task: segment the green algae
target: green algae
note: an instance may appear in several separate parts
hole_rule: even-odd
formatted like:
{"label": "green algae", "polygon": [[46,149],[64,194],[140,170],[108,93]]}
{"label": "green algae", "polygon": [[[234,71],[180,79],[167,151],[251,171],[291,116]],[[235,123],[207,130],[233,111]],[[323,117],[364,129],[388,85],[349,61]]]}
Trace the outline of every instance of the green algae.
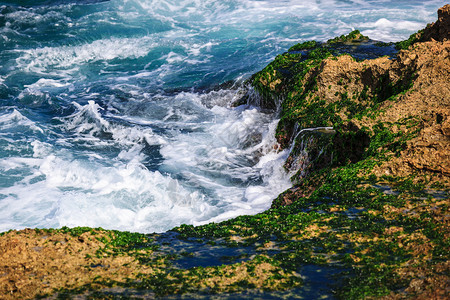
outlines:
{"label": "green algae", "polygon": [[[359,185],[369,182],[368,178],[359,178],[355,175],[360,169],[353,166],[340,168],[330,172],[329,179],[308,198],[300,198],[290,206],[273,209],[258,215],[241,217],[218,224],[211,224],[199,227],[183,226],[175,229],[185,238],[195,236],[220,238],[237,235],[241,238],[239,244],[248,246],[252,243],[262,251],[260,245],[272,241],[280,249],[274,256],[285,269],[298,270],[306,264],[328,265],[350,269],[346,283],[335,295],[345,299],[351,299],[385,295],[405,285],[410,278],[399,278],[395,271],[414,257],[412,249],[406,249],[385,232],[394,226],[403,228],[402,233],[410,235],[422,231],[425,239],[418,244],[427,243],[435,247],[431,260],[435,262],[442,260],[443,254],[447,260],[449,255],[442,252],[448,248],[448,240],[438,233],[445,231],[444,226],[437,226],[428,218],[425,212],[420,214],[419,222],[416,218],[400,214],[391,219],[387,215],[373,213],[382,211],[386,205],[400,208],[404,206],[407,198],[412,197],[409,201],[416,202],[423,201],[415,197],[416,186],[411,189],[407,187],[410,183],[401,181],[398,185],[398,195],[386,194],[381,190],[370,185],[364,188]],[[317,233],[311,235],[308,229],[313,225],[317,228]],[[347,210],[364,207],[349,216]],[[359,162],[360,167],[365,168],[369,166]],[[222,243],[229,243],[229,239],[224,239]],[[436,201],[431,197],[429,201]],[[431,262],[427,259],[426,264]]]}
{"label": "green algae", "polygon": [[83,241],[82,234],[89,233],[94,236],[102,234],[102,235],[95,238],[104,244],[103,248],[97,250],[96,255],[98,257],[103,257],[106,255],[111,255],[116,256],[122,254],[132,254],[136,256],[140,255],[135,251],[152,251],[157,250],[159,246],[151,244],[153,240],[149,238],[149,236],[141,233],[113,230],[106,230],[100,227],[99,228],[83,227],[74,227],[72,228],[65,226],[59,229],[34,229],[37,234],[54,234],[61,233],[68,234],[74,237],[79,237],[79,240]]}
{"label": "green algae", "polygon": [[[266,291],[283,290],[287,288],[293,288],[301,286],[302,282],[301,278],[292,273],[287,272],[280,267],[280,263],[276,260],[263,255],[257,255],[248,261],[211,267],[196,267],[185,270],[175,268],[166,262],[158,267],[151,276],[142,274],[138,276],[138,280],[130,280],[126,282],[120,282],[98,278],[93,283],[74,289],[61,289],[55,292],[57,299],[65,299],[71,295],[88,294],[90,299],[102,299],[109,294],[104,289],[114,287],[117,291],[115,297],[125,294],[140,294],[144,293],[147,297],[151,294],[157,297],[162,297],[175,294],[181,294],[192,293],[208,295],[224,292],[231,293],[241,292],[256,289],[262,291]],[[124,289],[121,291],[116,289],[118,288]]]}
{"label": "green algae", "polygon": [[285,97],[287,91],[303,92],[300,82],[311,69],[317,67],[322,60],[332,55],[329,49],[315,42],[311,43],[305,43],[297,45],[294,49],[300,48],[309,50],[306,54],[292,53],[288,52],[277,56],[270,64],[261,71],[252,76],[250,80],[254,88],[260,95],[262,100],[261,105],[264,108],[274,109],[277,108],[277,101],[281,98]]}
{"label": "green algae", "polygon": [[422,29],[415,33],[411,34],[409,38],[406,40],[395,43],[395,45],[396,49],[401,50],[406,50],[411,46],[420,41],[421,38],[424,32],[424,30]]}
{"label": "green algae", "polygon": [[342,35],[338,37],[336,37],[327,41],[328,44],[343,43],[357,41],[366,40],[370,39],[368,37],[361,34],[359,30],[355,30],[346,35]]}
{"label": "green algae", "polygon": [[305,50],[316,48],[319,44],[317,41],[305,41],[307,42],[299,43],[295,45],[290,48],[289,48],[288,52],[300,51]]}

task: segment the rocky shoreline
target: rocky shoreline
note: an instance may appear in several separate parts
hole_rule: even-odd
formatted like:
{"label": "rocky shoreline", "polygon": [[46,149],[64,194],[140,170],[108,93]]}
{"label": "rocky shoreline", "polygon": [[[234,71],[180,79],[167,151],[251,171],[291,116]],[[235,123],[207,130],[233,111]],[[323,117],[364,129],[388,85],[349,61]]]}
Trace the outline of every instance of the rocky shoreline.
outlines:
{"label": "rocky shoreline", "polygon": [[[0,234],[0,294],[2,299],[35,298],[188,298],[246,298],[281,299],[333,297],[346,299],[367,298],[387,298],[448,299],[450,295],[450,212],[450,4],[438,10],[438,21],[397,45],[375,43],[356,31],[324,43],[311,42],[295,45],[250,79],[253,91],[240,100],[258,102],[263,109],[279,109],[281,118],[276,135],[281,148],[293,148],[284,167],[298,172],[292,178],[294,186],[276,199],[268,211],[252,216],[243,216],[220,223],[195,227],[183,225],[163,234],[143,234],[87,228],[38,229],[14,230]],[[395,53],[384,57],[365,59],[351,51],[366,46],[366,54]],[[400,51],[391,51],[396,46]]]}

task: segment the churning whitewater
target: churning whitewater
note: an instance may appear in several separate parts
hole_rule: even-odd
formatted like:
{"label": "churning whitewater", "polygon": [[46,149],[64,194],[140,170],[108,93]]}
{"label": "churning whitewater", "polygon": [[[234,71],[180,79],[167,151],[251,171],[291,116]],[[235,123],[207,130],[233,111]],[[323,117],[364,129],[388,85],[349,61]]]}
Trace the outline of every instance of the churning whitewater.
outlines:
{"label": "churning whitewater", "polygon": [[183,223],[198,224],[220,221],[244,214],[254,214],[269,208],[272,200],[291,185],[283,164],[289,152],[276,150],[275,130],[277,123],[276,114],[259,110],[253,103],[236,107],[230,105],[241,96],[245,80],[294,43],[313,39],[322,41],[357,29],[374,39],[397,42],[435,19],[434,13],[443,1],[362,1],[326,0],[322,1],[208,0],[137,0],[85,1],[55,0],[23,1],[0,1],[0,231],[33,227],[89,226],[143,232],[161,232]]}

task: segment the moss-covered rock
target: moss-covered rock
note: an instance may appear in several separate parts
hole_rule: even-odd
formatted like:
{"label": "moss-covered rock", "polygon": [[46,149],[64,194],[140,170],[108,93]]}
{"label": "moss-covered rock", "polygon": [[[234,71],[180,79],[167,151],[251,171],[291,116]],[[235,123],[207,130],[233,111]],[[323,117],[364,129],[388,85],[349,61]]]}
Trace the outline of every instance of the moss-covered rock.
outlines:
{"label": "moss-covered rock", "polygon": [[365,40],[369,40],[369,37],[362,35],[359,30],[355,30],[346,35],[342,35],[338,37],[336,37],[327,41],[328,44],[342,43],[353,42],[357,42]]}

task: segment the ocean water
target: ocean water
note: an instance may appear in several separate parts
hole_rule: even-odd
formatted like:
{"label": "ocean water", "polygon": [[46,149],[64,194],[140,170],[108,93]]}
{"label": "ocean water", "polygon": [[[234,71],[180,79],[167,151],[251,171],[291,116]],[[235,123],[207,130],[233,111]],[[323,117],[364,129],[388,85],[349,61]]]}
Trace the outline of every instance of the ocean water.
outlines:
{"label": "ocean water", "polygon": [[436,11],[445,1],[325,0],[229,0],[112,0],[108,1],[86,0],[0,1],[0,231],[33,227],[89,226],[143,232],[161,232],[183,223],[198,224],[221,221],[242,214],[255,214],[268,208],[275,197],[290,186],[289,176],[282,167],[287,151],[276,152],[275,130],[278,115],[262,111],[251,105],[230,108],[230,103],[239,97],[239,89],[248,77],[295,43],[313,39],[321,41],[358,29],[373,39],[385,41],[399,41],[436,19]]}

